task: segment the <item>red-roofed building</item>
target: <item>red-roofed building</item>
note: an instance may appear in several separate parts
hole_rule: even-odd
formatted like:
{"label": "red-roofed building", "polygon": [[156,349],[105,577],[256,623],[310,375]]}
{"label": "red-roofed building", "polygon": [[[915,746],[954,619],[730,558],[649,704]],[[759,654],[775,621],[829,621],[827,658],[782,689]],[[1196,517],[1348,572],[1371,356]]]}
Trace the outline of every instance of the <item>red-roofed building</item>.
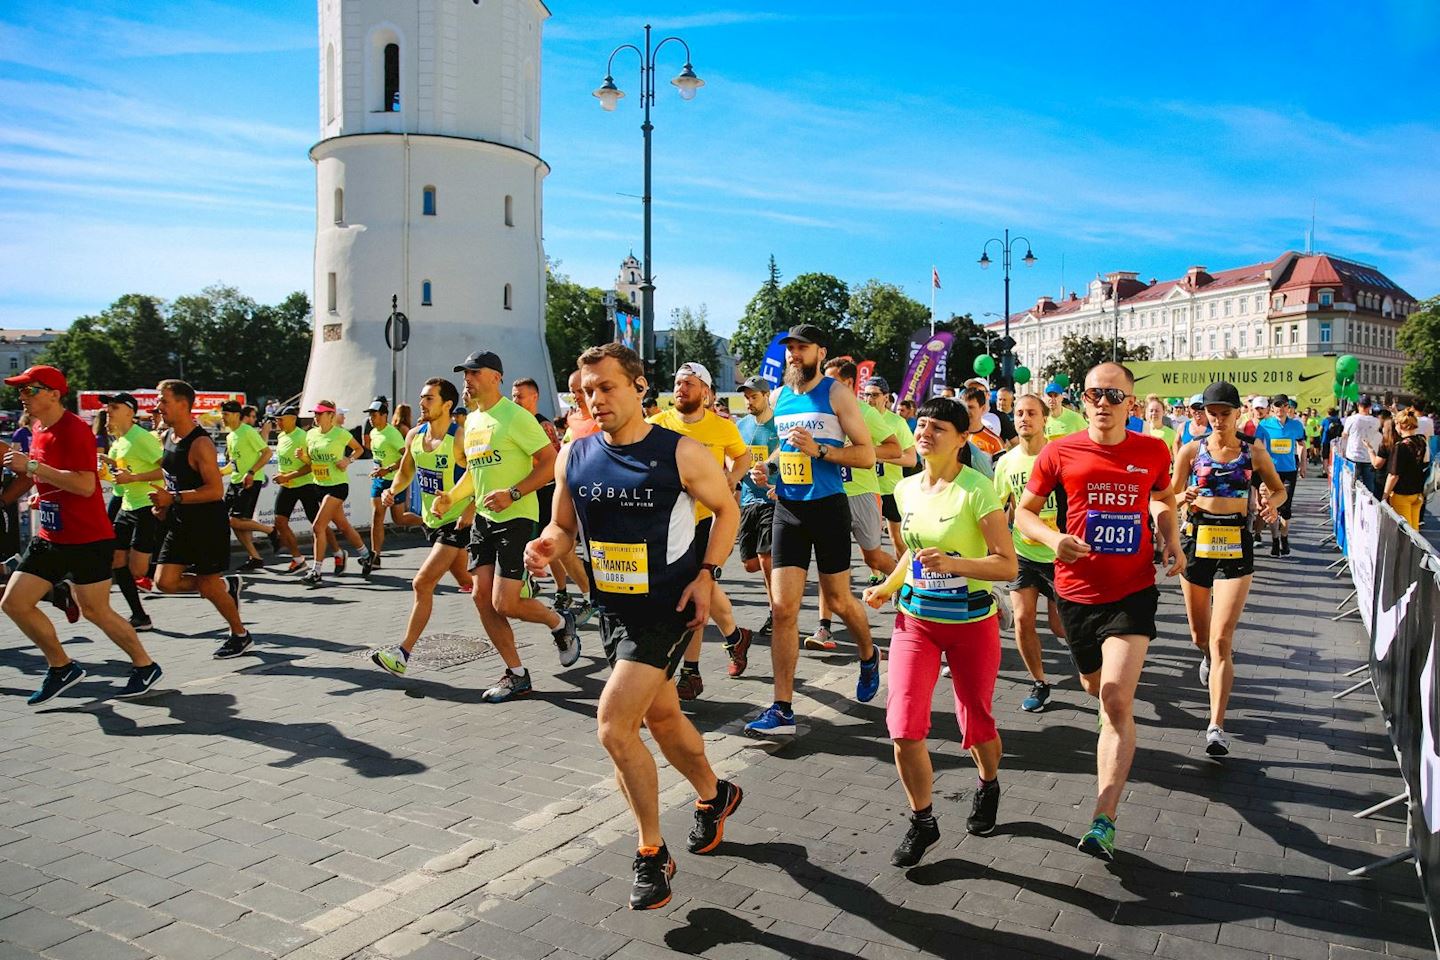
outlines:
{"label": "red-roofed building", "polygon": [[[1214,272],[1195,265],[1179,279],[1140,281],[1136,272],[1117,271],[1094,279],[1084,293],[1074,292],[1058,301],[1046,296],[1010,318],[1011,335],[1016,341],[1017,362],[1037,369],[1058,350],[1066,335],[1109,339],[1118,333],[1130,346],[1148,345],[1153,359],[1208,359],[1222,357],[1287,357],[1351,353],[1360,359],[1359,387],[1363,393],[1399,392],[1405,358],[1396,345],[1397,332],[1416,301],[1377,268],[1328,253],[1305,254],[1288,251],[1275,260]],[[988,328],[1003,329],[1003,321],[994,321]]]}

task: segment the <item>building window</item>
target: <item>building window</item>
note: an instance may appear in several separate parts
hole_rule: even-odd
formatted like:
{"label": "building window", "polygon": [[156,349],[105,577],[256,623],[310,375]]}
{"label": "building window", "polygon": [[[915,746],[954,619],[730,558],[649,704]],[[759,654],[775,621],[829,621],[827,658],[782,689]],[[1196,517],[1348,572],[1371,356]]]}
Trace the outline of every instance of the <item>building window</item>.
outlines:
{"label": "building window", "polygon": [[423,188],[422,199],[422,214],[426,216],[435,216],[437,213],[437,203],[436,188],[433,186],[427,186]]}
{"label": "building window", "polygon": [[1238,298],[1238,311],[1241,315],[1247,312],[1247,302],[1246,298],[1242,296],[1243,297]]}
{"label": "building window", "polygon": [[19,368],[19,362],[17,357],[11,356],[9,359],[9,369],[16,372]]}
{"label": "building window", "polygon": [[1231,316],[1233,311],[1233,300],[1228,299],[1223,302],[1223,315],[1227,317]]}
{"label": "building window", "polygon": [[1299,324],[1292,324],[1290,327],[1290,344],[1295,345],[1299,343]]}
{"label": "building window", "polygon": [[1201,351],[1201,337],[1197,334],[1194,340],[1194,346],[1193,350],[1194,354],[1199,354]]}
{"label": "building window", "polygon": [[333,43],[326,46],[326,76],[325,85],[326,123],[334,123],[336,116],[336,100],[337,80],[336,63],[334,47]]}
{"label": "building window", "polygon": [[503,289],[503,308],[506,310],[513,310],[513,305],[512,284],[506,283]]}
{"label": "building window", "polygon": [[1330,344],[1332,341],[1332,325],[1331,321],[1321,321],[1319,325],[1319,338],[1321,344]]}
{"label": "building window", "polygon": [[1232,346],[1232,333],[1227,330],[1223,335],[1223,348],[1228,352]]}
{"label": "building window", "polygon": [[1244,327],[1238,330],[1238,345],[1240,349],[1247,349],[1248,331]]}
{"label": "building window", "polygon": [[1272,305],[1274,310],[1282,310],[1285,305],[1285,294],[1278,294],[1274,297]]}
{"label": "building window", "polygon": [[1255,312],[1261,312],[1263,308],[1263,295],[1259,294],[1254,295],[1253,308]]}
{"label": "building window", "polygon": [[421,302],[421,306],[433,306],[432,291],[432,282],[428,279],[422,281]]}
{"label": "building window", "polygon": [[513,197],[507,194],[504,198],[504,224],[509,227],[514,227],[514,210]]}
{"label": "building window", "polygon": [[338,292],[337,281],[337,274],[334,272],[329,272],[327,276],[327,311],[332,314],[338,312],[337,307],[337,296]]}
{"label": "building window", "polygon": [[333,202],[334,208],[334,221],[337,225],[344,222],[344,193],[343,188],[337,187],[334,191],[334,198]]}
{"label": "building window", "polygon": [[1330,308],[1333,304],[1333,291],[1329,290],[1322,290],[1319,294],[1319,305],[1324,308]]}
{"label": "building window", "polygon": [[400,51],[397,43],[389,43],[384,48],[383,57],[384,82],[382,108],[382,112],[400,112],[401,107],[400,88]]}
{"label": "building window", "polygon": [[1215,301],[1211,301],[1207,306],[1207,315],[1209,319],[1213,319],[1216,317],[1217,309]]}
{"label": "building window", "polygon": [[1212,331],[1208,336],[1208,350],[1213,353],[1216,349],[1216,334]]}
{"label": "building window", "polygon": [[1274,328],[1273,339],[1273,346],[1281,346],[1283,342],[1283,326],[1278,325]]}

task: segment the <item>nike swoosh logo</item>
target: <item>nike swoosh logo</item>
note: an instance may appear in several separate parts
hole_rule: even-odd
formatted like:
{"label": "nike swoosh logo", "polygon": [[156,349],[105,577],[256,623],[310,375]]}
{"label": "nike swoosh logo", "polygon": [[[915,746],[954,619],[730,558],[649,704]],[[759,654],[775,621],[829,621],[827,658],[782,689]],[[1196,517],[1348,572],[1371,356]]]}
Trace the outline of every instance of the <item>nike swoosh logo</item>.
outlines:
{"label": "nike swoosh logo", "polygon": [[939,518],[939,523],[947,523],[954,520],[958,515],[953,515],[950,517],[943,517]]}
{"label": "nike swoosh logo", "polygon": [[1306,375],[1302,375],[1298,376],[1298,381],[1304,382],[1327,375],[1323,373],[1316,373],[1318,374]]}

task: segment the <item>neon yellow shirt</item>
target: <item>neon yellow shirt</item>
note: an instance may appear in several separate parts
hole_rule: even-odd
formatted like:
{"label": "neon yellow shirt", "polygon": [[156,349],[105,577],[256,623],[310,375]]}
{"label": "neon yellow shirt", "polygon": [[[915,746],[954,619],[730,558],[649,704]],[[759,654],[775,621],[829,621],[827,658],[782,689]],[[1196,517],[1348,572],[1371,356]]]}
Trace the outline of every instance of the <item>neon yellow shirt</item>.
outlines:
{"label": "neon yellow shirt", "polygon": [[306,434],[306,444],[316,485],[325,486],[335,486],[349,482],[346,471],[338,469],[335,465],[346,456],[349,443],[353,439],[350,433],[342,427],[335,425],[327,432],[321,432],[320,427],[312,427]]}
{"label": "neon yellow shirt", "polygon": [[387,423],[385,427],[378,430],[372,429],[369,434],[370,449],[378,466],[385,470],[397,465],[403,456],[404,446],[404,435],[392,424]]}
{"label": "neon yellow shirt", "polygon": [[1088,425],[1084,417],[1079,413],[1069,408],[1062,408],[1061,413],[1057,415],[1053,414],[1047,417],[1045,432],[1046,437],[1050,438],[1069,435],[1086,429]]}
{"label": "neon yellow shirt", "polygon": [[[298,426],[289,433],[281,433],[277,440],[275,456],[278,472],[289,473],[303,468],[304,464],[299,455],[299,451],[307,447],[307,432]],[[282,486],[291,489],[313,484],[315,480],[313,473],[309,472]]]}
{"label": "neon yellow shirt", "polygon": [[[1039,455],[1029,455],[1023,446],[1016,446],[1005,453],[994,464],[994,488],[1001,506],[1005,506],[1012,501],[1017,505],[1023,495],[1035,462]],[[1012,526],[1013,541],[1018,555],[1039,563],[1052,563],[1056,560],[1053,550],[1024,536],[1017,526]],[[1055,492],[1051,491],[1038,515],[1050,529],[1058,529],[1057,522],[1058,512]]]}
{"label": "neon yellow shirt", "polygon": [[959,623],[980,621],[996,614],[990,581],[926,571],[913,555],[923,548],[937,548],[957,558],[982,559],[990,554],[980,524],[980,520],[1001,508],[991,482],[976,470],[963,467],[955,479],[931,494],[923,491],[924,474],[904,477],[896,487],[895,498],[902,516],[901,537],[912,558],[905,575],[906,588],[899,597],[899,607],[909,615],[937,622]]}
{"label": "neon yellow shirt", "polygon": [[1156,437],[1163,440],[1168,448],[1173,450],[1175,446],[1176,432],[1173,428],[1165,426],[1157,427],[1150,426],[1147,421],[1146,428],[1146,433],[1151,436]]}
{"label": "neon yellow shirt", "polygon": [[[840,471],[844,492],[848,496],[880,493],[879,477],[874,469],[870,468],[863,469],[840,466]],[[867,403],[860,403],[860,410],[868,429],[872,446],[876,448],[898,432],[892,424],[886,421],[879,411]]]}
{"label": "neon yellow shirt", "polygon": [[[887,424],[891,427],[900,445],[902,452],[914,446],[915,440],[913,433],[906,420],[893,411],[880,411]],[[879,478],[880,494],[885,495],[893,494],[896,486],[903,475],[903,468],[896,463],[876,463],[876,471]]]}
{"label": "neon yellow shirt", "polygon": [[539,499],[534,492],[528,493],[503,511],[492,511],[484,506],[484,497],[491,492],[510,489],[531,473],[534,453],[549,445],[549,439],[535,417],[510,399],[503,397],[486,411],[472,410],[466,418],[464,432],[464,455],[472,480],[477,513],[495,522],[521,518],[538,521]]}
{"label": "neon yellow shirt", "polygon": [[[136,423],[122,436],[114,439],[107,455],[116,462],[117,469],[139,474],[151,472],[159,468],[163,455],[163,447],[154,435]],[[125,511],[151,507],[149,492],[161,486],[158,480],[115,485],[114,492],[122,497],[122,504]]]}
{"label": "neon yellow shirt", "polygon": [[247,423],[242,422],[226,436],[226,448],[227,460],[231,468],[229,479],[230,484],[242,484],[246,475],[252,470],[267,446],[257,429]]}
{"label": "neon yellow shirt", "polygon": [[[680,414],[673,407],[647,418],[648,422],[690,438],[704,445],[724,471],[727,457],[733,461],[750,451],[734,422],[721,417],[707,409],[702,419],[694,423],[686,423]],[[712,511],[696,501],[696,523],[712,515]]]}

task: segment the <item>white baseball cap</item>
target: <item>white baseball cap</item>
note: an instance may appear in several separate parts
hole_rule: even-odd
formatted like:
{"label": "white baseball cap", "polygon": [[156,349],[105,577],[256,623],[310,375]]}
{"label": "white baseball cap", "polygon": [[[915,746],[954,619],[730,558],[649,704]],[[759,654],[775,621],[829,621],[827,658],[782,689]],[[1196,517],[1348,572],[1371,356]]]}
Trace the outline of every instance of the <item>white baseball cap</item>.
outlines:
{"label": "white baseball cap", "polygon": [[697,362],[687,362],[679,366],[676,372],[676,377],[688,375],[700,380],[708,388],[713,390],[713,381],[710,373],[705,366]]}
{"label": "white baseball cap", "polygon": [[1252,399],[1251,404],[1252,408],[1257,409],[1265,409],[1269,407],[1269,402],[1268,398],[1261,396],[1257,396]]}

